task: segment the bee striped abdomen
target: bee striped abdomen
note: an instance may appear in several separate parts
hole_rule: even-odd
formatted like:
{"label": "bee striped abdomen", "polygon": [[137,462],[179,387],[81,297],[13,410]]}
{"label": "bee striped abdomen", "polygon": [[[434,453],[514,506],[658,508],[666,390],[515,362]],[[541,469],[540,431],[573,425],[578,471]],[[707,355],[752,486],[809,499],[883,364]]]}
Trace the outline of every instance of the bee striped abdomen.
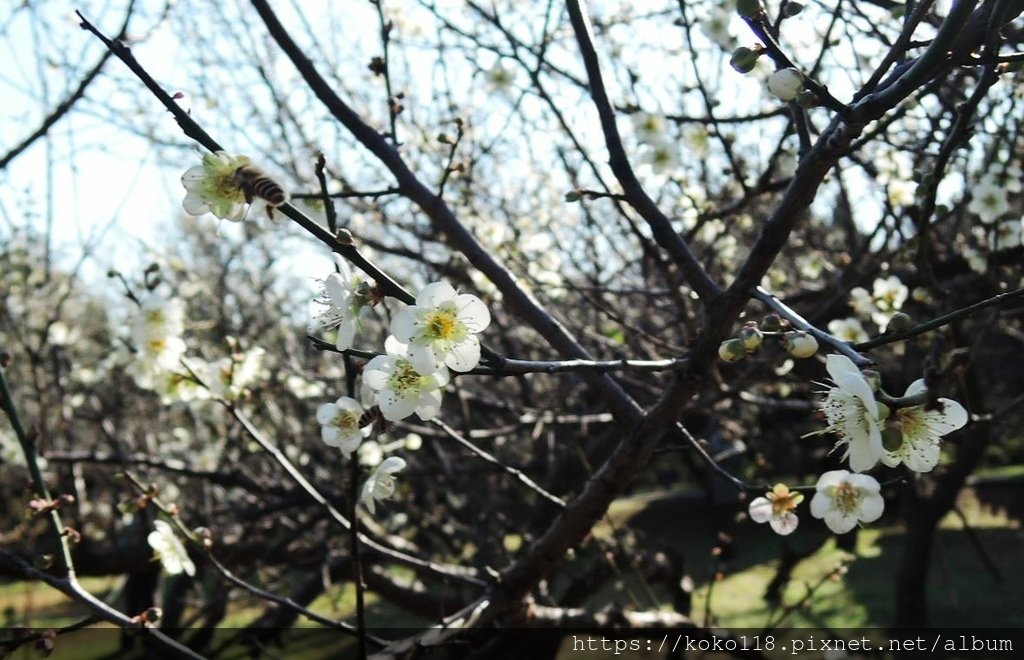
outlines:
{"label": "bee striped abdomen", "polygon": [[265,201],[270,208],[279,206],[287,202],[289,198],[287,193],[282,186],[269,176],[254,166],[242,166],[235,171],[234,178],[235,183],[245,196],[247,202],[251,203],[256,197]]}

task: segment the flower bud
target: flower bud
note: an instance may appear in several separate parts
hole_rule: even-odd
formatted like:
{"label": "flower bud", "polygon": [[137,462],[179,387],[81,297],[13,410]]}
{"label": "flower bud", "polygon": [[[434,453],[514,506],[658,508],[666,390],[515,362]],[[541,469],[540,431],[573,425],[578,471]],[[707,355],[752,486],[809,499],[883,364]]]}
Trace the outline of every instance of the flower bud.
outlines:
{"label": "flower bud", "polygon": [[760,323],[761,329],[766,332],[778,332],[782,327],[782,320],[776,313],[770,313],[763,318]]}
{"label": "flower bud", "polygon": [[902,312],[898,312],[891,317],[885,331],[887,333],[897,333],[906,331],[912,328],[914,325],[912,318],[907,314]]}
{"label": "flower bud", "polygon": [[887,451],[896,451],[903,445],[903,435],[902,430],[898,422],[893,423],[891,422],[886,424],[881,433],[881,437],[883,446]]}
{"label": "flower bud", "polygon": [[736,5],[737,13],[742,17],[746,19],[753,19],[763,15],[763,9],[760,0],[737,0]]}
{"label": "flower bud", "polygon": [[804,79],[802,74],[795,68],[785,68],[777,71],[772,74],[767,83],[768,88],[771,93],[783,101],[793,101],[804,88]]}
{"label": "flower bud", "polygon": [[816,354],[818,347],[818,341],[811,335],[802,331],[795,331],[786,335],[786,349],[788,353],[794,357],[801,358],[809,358]]}
{"label": "flower bud", "polygon": [[795,100],[802,108],[809,109],[819,105],[819,99],[816,93],[811,90],[805,89],[798,94]]}
{"label": "flower bud", "polygon": [[761,52],[747,47],[740,47],[735,50],[730,59],[730,65],[738,72],[742,74],[749,73],[755,66]]}
{"label": "flower bud", "polygon": [[747,352],[752,352],[757,350],[763,343],[763,334],[756,327],[748,326],[741,329],[739,333],[739,337],[742,341]]}
{"label": "flower bud", "polygon": [[784,5],[782,13],[784,18],[790,18],[796,16],[804,9],[804,5],[798,2],[794,2],[790,1]]}
{"label": "flower bud", "polygon": [[718,352],[719,356],[724,362],[735,362],[744,358],[748,354],[743,339],[734,338],[721,342]]}

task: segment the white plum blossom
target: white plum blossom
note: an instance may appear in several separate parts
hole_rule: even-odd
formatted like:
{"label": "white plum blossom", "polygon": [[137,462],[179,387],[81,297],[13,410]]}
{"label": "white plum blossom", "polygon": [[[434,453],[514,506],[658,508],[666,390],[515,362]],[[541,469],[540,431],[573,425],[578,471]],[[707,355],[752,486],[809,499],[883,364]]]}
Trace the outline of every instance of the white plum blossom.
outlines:
{"label": "white plum blossom", "polygon": [[877,314],[878,310],[870,293],[864,287],[855,287],[850,292],[850,299],[849,304],[856,314],[862,318],[869,319]]}
{"label": "white plum blossom", "polygon": [[845,470],[837,470],[823,473],[816,484],[816,492],[810,503],[811,514],[817,518],[824,519],[825,524],[836,534],[842,534],[850,531],[860,522],[872,522],[880,518],[884,510],[884,501],[880,494],[880,485],[872,476],[861,474],[852,474]]}
{"label": "white plum blossom", "polygon": [[804,90],[804,78],[800,71],[794,68],[784,68],[774,72],[769,78],[767,84],[768,90],[779,99],[783,101],[792,101]]}
{"label": "white plum blossom", "polygon": [[678,145],[668,141],[664,141],[649,144],[643,147],[637,159],[638,163],[649,168],[651,173],[657,176],[666,176],[675,170],[680,162]]}
{"label": "white plum blossom", "polygon": [[885,453],[881,435],[881,409],[875,399],[871,385],[852,361],[848,357],[836,354],[826,356],[826,368],[836,386],[828,390],[822,407],[830,426],[818,433],[833,432],[839,436],[837,447],[845,444],[847,448],[843,458],[849,458],[851,470],[861,472],[871,469]]}
{"label": "white plum blossom", "polygon": [[241,221],[245,216],[247,205],[245,193],[239,186],[235,175],[238,168],[251,165],[249,157],[239,155],[235,156],[223,151],[203,155],[202,164],[188,169],[183,175],[181,181],[187,193],[183,201],[183,209],[191,215],[198,216],[211,211],[218,218],[234,221]]}
{"label": "white plum blossom", "polygon": [[384,459],[384,448],[377,442],[373,440],[368,440],[358,447],[358,463],[363,466],[372,468],[380,464]]}
{"label": "white plum blossom", "polygon": [[480,299],[470,294],[458,294],[455,289],[445,282],[438,282],[426,285],[416,298],[416,304],[404,307],[394,317],[391,324],[391,332],[398,341],[408,345],[408,360],[414,369],[422,374],[436,372],[446,365],[454,371],[467,372],[476,367],[480,359],[480,344],[476,334],[482,332],[490,324],[490,313]]}
{"label": "white plum blossom", "polygon": [[323,310],[313,318],[309,329],[312,334],[327,329],[337,329],[336,346],[340,351],[351,348],[358,325],[358,317],[363,307],[372,304],[373,298],[370,286],[361,273],[353,271],[346,261],[340,258],[336,260],[339,272],[331,273],[324,281],[322,295],[314,301],[324,306]]}
{"label": "white plum blossom", "polygon": [[371,432],[371,426],[360,427],[360,419],[366,411],[359,401],[349,397],[342,397],[332,403],[325,403],[318,408],[316,415],[317,420],[321,427],[321,437],[325,444],[339,449],[347,459]]}
{"label": "white plum blossom", "polygon": [[384,418],[390,421],[399,421],[415,412],[424,422],[433,418],[439,413],[442,397],[442,389],[448,382],[450,377],[447,370],[443,365],[437,370],[421,373],[410,362],[406,346],[390,335],[385,342],[386,354],[374,357],[365,366],[363,372],[363,384],[376,393],[378,405]]}
{"label": "white plum blossom", "polygon": [[154,520],[154,526],[157,530],[150,533],[147,540],[166,572],[170,575],[177,575],[183,572],[192,577],[195,573],[195,565],[189,557],[185,548],[174,532],[170,524],[162,520]]}
{"label": "white plum blossom", "polygon": [[236,353],[212,362],[205,362],[196,358],[185,358],[185,364],[208,392],[207,398],[222,399],[228,401],[234,401],[244,396],[248,388],[264,377],[263,358],[266,350],[258,346],[244,352]]}
{"label": "white plum blossom", "polygon": [[994,228],[989,237],[989,245],[992,251],[998,251],[1012,249],[1021,246],[1024,242],[1024,220],[1020,219],[1013,219],[1000,222]]}
{"label": "white plum blossom", "polygon": [[406,460],[393,456],[386,459],[378,465],[368,477],[361,490],[360,500],[371,514],[375,514],[375,504],[377,500],[383,500],[389,498],[395,492],[395,482],[394,473],[406,468]]}
{"label": "white plum blossom", "polygon": [[977,215],[982,222],[987,224],[995,221],[1010,210],[1006,185],[1001,184],[995,176],[985,175],[971,190],[972,198],[967,208],[969,212]]}
{"label": "white plum blossom", "polygon": [[860,318],[870,319],[880,327],[885,327],[891,316],[902,308],[909,295],[909,290],[896,275],[892,275],[886,278],[876,278],[873,283],[871,293],[861,287],[856,287],[850,291],[850,305]]}
{"label": "white plum blossom", "polygon": [[900,310],[905,302],[909,294],[909,290],[896,275],[885,278],[877,278],[873,284],[873,299],[877,307],[884,312],[894,312]]}
{"label": "white plum blossom", "polygon": [[139,387],[151,389],[170,372],[180,369],[180,361],[187,348],[180,336],[184,328],[184,302],[178,298],[167,298],[155,292],[151,292],[140,300],[139,314],[133,319],[131,341],[136,350],[132,363],[126,368]]}
{"label": "white plum blossom", "polygon": [[499,58],[490,69],[485,72],[485,79],[488,86],[492,91],[504,94],[512,90],[512,87],[516,77],[516,73],[514,69],[505,65],[502,59]]}
{"label": "white plum blossom", "polygon": [[857,343],[869,340],[868,334],[859,320],[853,317],[849,317],[844,319],[835,319],[829,322],[828,327],[829,333],[838,339],[851,343]]}
{"label": "white plum blossom", "polygon": [[[940,455],[939,441],[942,436],[961,428],[968,422],[968,413],[958,402],[945,398],[940,398],[930,405],[922,405],[900,408],[895,411],[893,420],[902,437],[902,444],[894,450],[888,451],[881,457],[881,461],[891,468],[903,463],[910,470],[920,473],[929,472],[937,465]],[[913,382],[907,389],[905,397],[923,394],[927,391],[924,380],[920,379]]]}
{"label": "white plum blossom", "polygon": [[665,141],[667,133],[667,125],[666,118],[662,115],[645,111],[642,111],[631,114],[631,119],[634,130],[639,141],[648,144],[659,144]]}
{"label": "white plum blossom", "polygon": [[751,519],[758,523],[769,522],[773,530],[780,535],[787,535],[793,532],[798,526],[798,518],[793,511],[804,499],[802,494],[790,491],[784,484],[778,483],[763,497],[758,497],[751,501],[748,511]]}

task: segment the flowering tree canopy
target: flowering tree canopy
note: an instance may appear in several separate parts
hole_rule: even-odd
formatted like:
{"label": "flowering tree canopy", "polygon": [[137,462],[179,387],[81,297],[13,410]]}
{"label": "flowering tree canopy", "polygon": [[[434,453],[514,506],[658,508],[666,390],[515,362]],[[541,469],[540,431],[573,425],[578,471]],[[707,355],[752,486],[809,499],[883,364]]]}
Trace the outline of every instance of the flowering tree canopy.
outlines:
{"label": "flowering tree canopy", "polygon": [[[246,618],[238,637],[258,648],[302,618],[339,635],[363,656],[404,657],[430,647],[480,641],[487,658],[526,655],[503,630],[610,626],[716,629],[733,625],[719,602],[729,577],[772,555],[766,630],[792,625],[829,595],[818,585],[795,599],[786,590],[796,563],[842,549],[858,554],[884,534],[894,604],[878,626],[934,623],[926,589],[936,531],[950,512],[993,471],[1024,464],[1021,427],[1024,224],[1021,2],[958,0],[946,3],[717,1],[567,2],[376,0],[367,3],[179,2],[160,8],[128,1],[84,4],[72,22],[30,2],[14,11],[5,30],[50,36],[18,41],[13,88],[34,110],[2,110],[0,168],[12,184],[0,190],[0,451],[0,529],[13,544],[0,550],[0,577],[54,586],[89,611],[89,621],[56,624],[61,636],[98,621],[141,630],[161,652],[192,657],[216,651],[213,630]],[[121,597],[98,594],[79,575],[126,576]],[[845,579],[845,557],[820,580]],[[391,622],[412,620],[414,627],[385,635]],[[142,197],[130,212],[107,201]],[[160,628],[196,630],[173,639]]]}

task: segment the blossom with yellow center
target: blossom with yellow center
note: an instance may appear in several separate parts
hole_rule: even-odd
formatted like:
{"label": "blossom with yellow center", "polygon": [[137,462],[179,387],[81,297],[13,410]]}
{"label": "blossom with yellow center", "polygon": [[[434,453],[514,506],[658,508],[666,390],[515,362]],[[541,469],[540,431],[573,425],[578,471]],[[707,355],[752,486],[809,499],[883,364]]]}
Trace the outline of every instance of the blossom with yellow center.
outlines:
{"label": "blossom with yellow center", "polygon": [[182,184],[187,193],[183,201],[183,209],[191,215],[200,215],[209,212],[222,219],[241,222],[247,209],[246,193],[239,187],[236,174],[239,168],[251,165],[250,158],[241,155],[235,156],[223,151],[203,155],[202,164],[188,169],[182,176]]}
{"label": "blossom with yellow center", "polygon": [[416,413],[424,422],[436,416],[440,409],[443,387],[449,382],[449,374],[443,364],[436,370],[422,372],[416,369],[409,356],[409,348],[392,336],[385,341],[386,354],[374,357],[365,366],[363,372],[363,383],[377,394],[377,403],[384,418],[390,421],[397,421]]}
{"label": "blossom with yellow center", "polygon": [[846,356],[831,354],[826,357],[826,368],[836,386],[830,388],[822,405],[829,427],[817,433],[833,432],[840,437],[837,446],[844,445],[848,448],[843,458],[849,458],[851,469],[857,472],[869,470],[881,459],[885,452],[881,435],[882,409],[875,400],[871,385],[852,361]]}
{"label": "blossom with yellow center", "polygon": [[[939,441],[942,436],[962,428],[968,421],[967,411],[957,402],[947,398],[939,398],[931,405],[921,405],[897,409],[894,416],[902,441],[898,447],[884,454],[880,460],[887,466],[894,467],[902,463],[910,470],[921,473],[931,471],[938,462],[940,455]],[[908,387],[904,397],[920,395],[927,391],[924,381],[920,378]]]}
{"label": "blossom with yellow center", "polygon": [[780,535],[788,535],[796,529],[798,524],[798,519],[793,511],[805,499],[801,493],[790,491],[786,485],[778,483],[763,497],[756,498],[749,504],[749,514],[752,520],[758,523],[769,522],[773,530]]}
{"label": "blossom with yellow center", "polygon": [[845,470],[837,470],[824,473],[819,479],[816,485],[816,492],[811,501],[810,509],[813,516],[824,520],[829,529],[838,534],[849,532],[860,522],[872,522],[880,518],[884,510],[884,501],[880,494],[880,485],[872,476],[861,474],[852,474]]}
{"label": "blossom with yellow center", "polygon": [[365,412],[364,407],[356,400],[349,397],[342,397],[332,403],[325,403],[318,408],[316,415],[317,420],[321,427],[321,437],[325,444],[340,449],[347,459],[359,446],[364,438],[370,434],[371,426],[360,427],[360,419]]}
{"label": "blossom with yellow center", "polygon": [[398,457],[389,457],[379,464],[370,475],[365,482],[361,491],[360,500],[371,514],[375,513],[375,500],[383,500],[393,495],[396,487],[394,473],[406,468],[406,461]]}
{"label": "blossom with yellow center", "polygon": [[391,322],[391,332],[398,341],[408,345],[408,361],[415,370],[421,374],[436,372],[446,365],[454,371],[465,372],[475,368],[480,360],[480,344],[476,334],[483,331],[490,323],[490,314],[486,307],[477,297],[470,294],[459,294],[448,283],[438,282],[425,286],[417,297],[414,305],[407,306],[397,313]]}

